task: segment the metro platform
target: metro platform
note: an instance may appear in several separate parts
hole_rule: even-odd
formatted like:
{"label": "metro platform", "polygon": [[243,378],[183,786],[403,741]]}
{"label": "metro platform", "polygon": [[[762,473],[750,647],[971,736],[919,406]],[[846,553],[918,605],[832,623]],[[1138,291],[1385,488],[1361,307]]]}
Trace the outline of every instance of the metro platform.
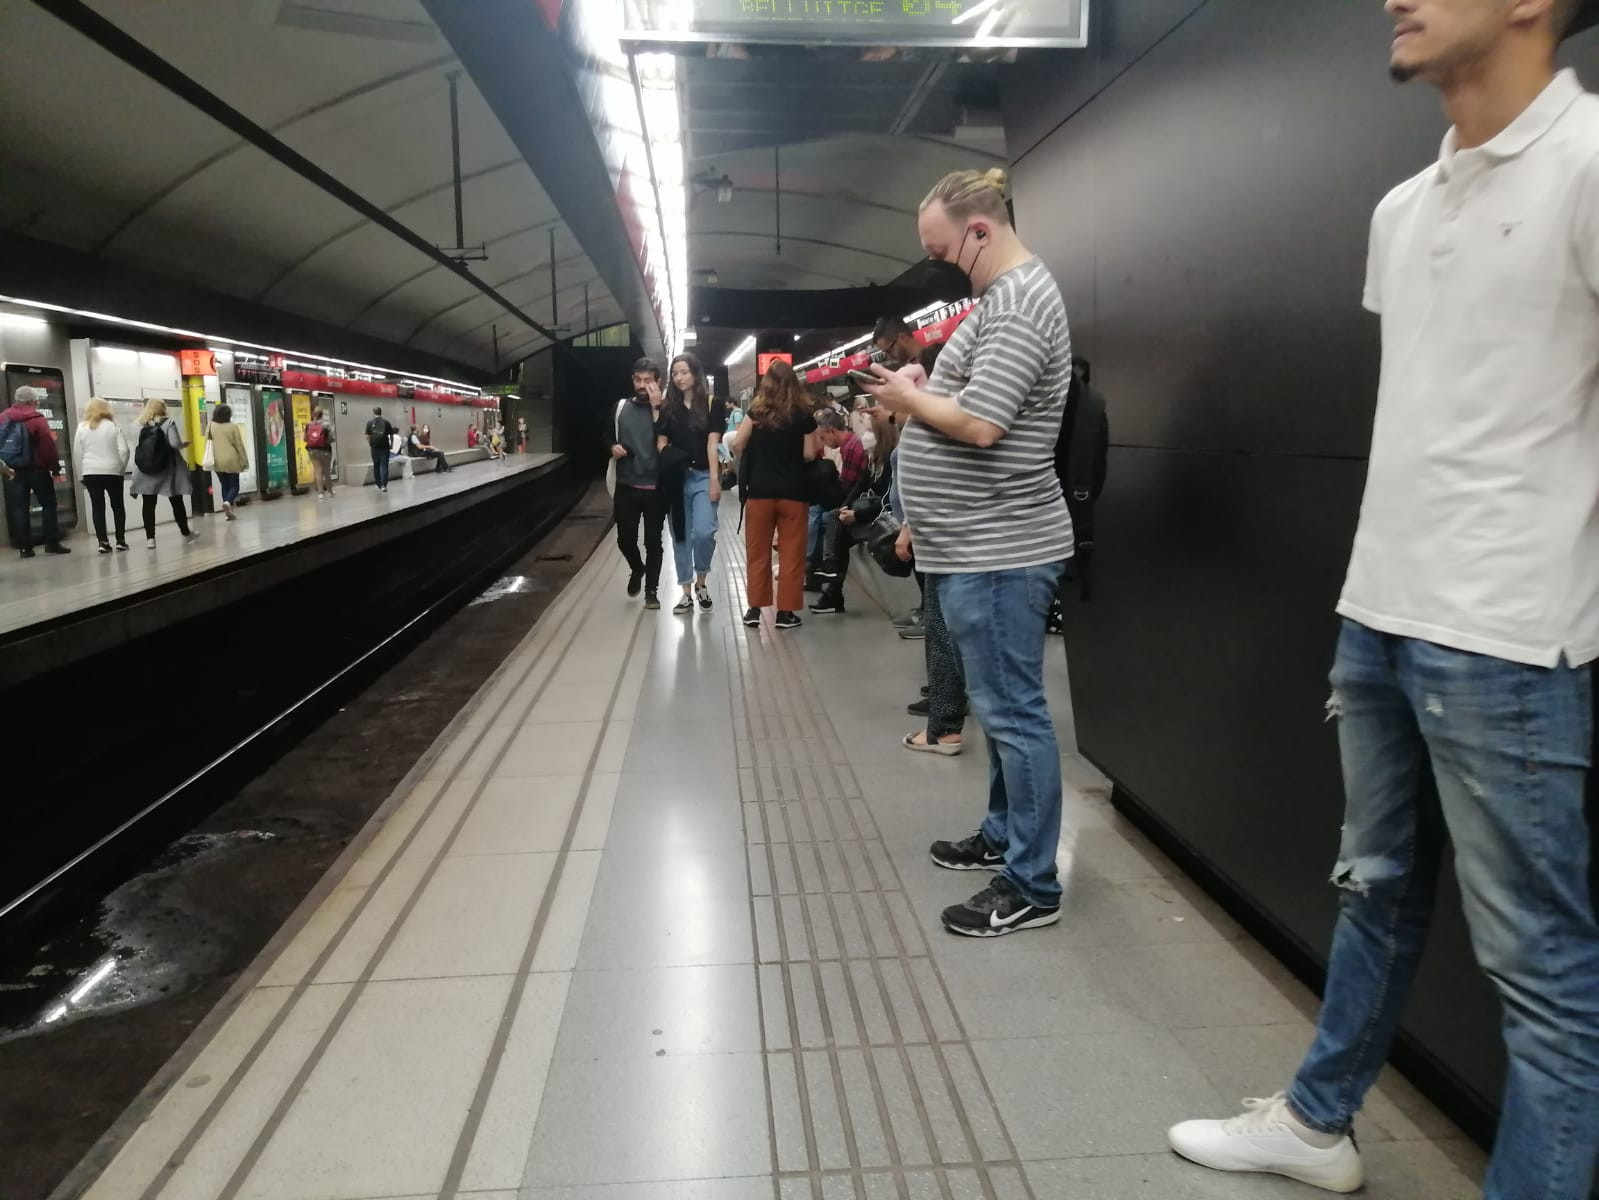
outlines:
{"label": "metro platform", "polygon": [[[926,845],[974,826],[986,788],[985,754],[974,729],[961,759],[911,755],[898,746],[921,675],[921,647],[896,639],[882,613],[863,610],[780,635],[742,628],[743,557],[725,521],[714,613],[683,618],[626,600],[622,562],[604,545],[426,754],[256,963],[57,1195],[103,1200],[344,1200],[467,1195],[479,1200],[1053,1200],[1064,1197],[1191,1200],[1324,1195],[1284,1179],[1216,1175],[1173,1159],[1163,1137],[1173,1120],[1236,1112],[1239,1098],[1283,1085],[1309,1040],[1315,999],[1109,807],[1106,787],[1074,752],[1064,659],[1050,658],[1052,705],[1063,735],[1068,783],[1061,860],[1067,907],[1060,926],[985,943],[950,937],[937,913],[982,883],[932,867]],[[1358,1128],[1373,1198],[1460,1200],[1477,1196],[1483,1156],[1391,1071],[1373,1095]]]}
{"label": "metro platform", "polygon": [[97,555],[85,499],[78,528],[65,540],[74,553],[23,560],[12,550],[0,554],[0,683],[13,683],[146,634],[405,533],[478,500],[485,490],[555,470],[563,455],[529,454],[467,464],[453,472],[396,479],[387,494],[370,487],[338,485],[331,500],[318,501],[312,493],[244,504],[236,521],[227,522],[220,512],[189,520],[201,538],[185,545],[162,502],[155,550],[146,548],[138,498],[126,496],[129,551]]}

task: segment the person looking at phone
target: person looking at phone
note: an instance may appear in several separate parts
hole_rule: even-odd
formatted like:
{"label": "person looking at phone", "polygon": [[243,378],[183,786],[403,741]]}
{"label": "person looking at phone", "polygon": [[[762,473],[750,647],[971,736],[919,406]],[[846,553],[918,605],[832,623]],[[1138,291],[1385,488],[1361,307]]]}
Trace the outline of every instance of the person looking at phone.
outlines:
{"label": "person looking at phone", "polygon": [[852,431],[847,420],[833,409],[823,409],[816,416],[819,440],[823,448],[838,453],[840,482],[846,500],[840,509],[823,513],[821,527],[820,564],[814,573],[822,585],[821,595],[811,606],[811,613],[821,615],[841,614],[845,611],[843,587],[848,571],[855,513],[854,504],[871,485],[873,480],[872,461],[859,437]]}
{"label": "person looking at phone", "polygon": [[[659,453],[667,441],[658,430],[658,412],[664,399],[660,367],[646,357],[635,362],[632,372],[633,395],[616,407],[614,430],[609,430],[610,452],[616,466],[616,484],[613,506],[618,548],[631,569],[626,594],[636,598],[643,589],[646,609],[659,609],[658,587],[663,558],[663,529],[667,510],[659,489]],[[641,557],[638,542],[641,523],[644,530],[644,552]]]}
{"label": "person looking at phone", "polygon": [[1056,865],[1062,798],[1059,746],[1043,687],[1045,632],[1051,604],[1073,545],[1071,523],[1052,459],[1071,379],[1070,338],[1065,306],[1051,273],[1016,235],[1004,196],[1005,171],[960,171],[941,180],[920,206],[919,239],[931,258],[952,263],[968,276],[978,303],[951,337],[925,387],[875,364],[872,392],[881,408],[910,417],[900,443],[898,479],[918,561],[938,602],[964,671],[970,706],[990,743],[989,809],[979,832],[963,841],[933,844],[934,863],[955,870],[999,870],[991,885],[941,915],[945,928],[958,935],[992,937],[1058,922],[1062,895]]}

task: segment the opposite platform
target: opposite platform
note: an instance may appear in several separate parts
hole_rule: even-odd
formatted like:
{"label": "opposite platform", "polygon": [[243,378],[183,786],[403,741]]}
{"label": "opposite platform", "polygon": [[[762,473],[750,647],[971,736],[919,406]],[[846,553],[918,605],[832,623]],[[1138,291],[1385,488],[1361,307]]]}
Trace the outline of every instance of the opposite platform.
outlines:
{"label": "opposite platform", "polygon": [[[145,548],[137,498],[129,498],[129,551],[99,555],[91,537],[72,538],[73,554],[21,560],[13,551],[0,558],[0,683],[16,682],[38,666],[53,667],[170,625],[194,613],[253,592],[411,530],[476,501],[478,496],[522,483],[557,469],[564,455],[533,454],[468,464],[451,472],[396,480],[386,494],[371,487],[337,487],[332,499],[318,501],[312,494],[249,503],[232,523],[217,514],[191,519],[201,537],[186,545],[171,524],[160,526],[155,550]],[[115,612],[113,623],[91,620]],[[71,638],[52,637],[71,626]]]}
{"label": "opposite platform", "polygon": [[[909,755],[897,743],[915,723],[902,712],[921,681],[919,648],[900,641],[880,615],[852,614],[774,637],[740,627],[742,569],[726,537],[715,613],[678,618],[626,600],[621,562],[602,549],[434,746],[245,980],[61,1194],[101,1200],[336,1200],[471,1195],[483,1200],[975,1200],[1292,1198],[1317,1194],[1283,1180],[1217,1176],[1172,1160],[1163,1133],[1176,1118],[1233,1113],[1239,1096],[1280,1086],[1308,1040],[1314,1001],[1109,807],[1091,772],[1068,750],[1062,925],[989,943],[949,938],[937,913],[982,882],[932,867],[926,844],[974,826],[987,789],[981,739],[959,760]],[[1438,1114],[1390,1075],[1360,1123],[1374,1198],[1468,1200],[1481,1159]],[[1064,660],[1050,659],[1052,703],[1071,746]]]}

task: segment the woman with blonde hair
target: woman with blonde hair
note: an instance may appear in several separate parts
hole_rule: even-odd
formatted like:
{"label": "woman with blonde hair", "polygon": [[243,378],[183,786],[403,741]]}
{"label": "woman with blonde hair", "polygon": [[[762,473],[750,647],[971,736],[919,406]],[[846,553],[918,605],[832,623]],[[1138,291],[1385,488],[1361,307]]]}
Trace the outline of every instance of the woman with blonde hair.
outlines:
{"label": "woman with blonde hair", "polygon": [[124,476],[131,460],[131,451],[107,401],[97,396],[89,399],[73,442],[75,472],[90,498],[93,524],[100,554],[112,553],[112,546],[107,536],[105,509],[108,500],[113,514],[116,536],[115,547],[119,552],[128,550],[125,538]]}
{"label": "woman with blonde hair", "polygon": [[763,377],[747,417],[734,437],[733,451],[741,460],[741,494],[744,500],[749,606],[743,623],[752,627],[760,623],[760,609],[773,606],[772,550],[775,529],[779,563],[776,627],[791,630],[802,625],[797,611],[803,606],[808,505],[805,464],[821,455],[816,422],[812,415],[810,399],[790,365],[778,360]]}
{"label": "woman with blonde hair", "polygon": [[134,457],[133,481],[130,492],[142,499],[142,513],[148,548],[155,549],[155,517],[158,497],[167,497],[176,522],[186,543],[197,540],[198,534],[190,530],[183,498],[192,494],[191,476],[182,453],[186,445],[176,423],[168,415],[166,403],[160,399],[152,399],[147,402],[139,420],[140,430]]}

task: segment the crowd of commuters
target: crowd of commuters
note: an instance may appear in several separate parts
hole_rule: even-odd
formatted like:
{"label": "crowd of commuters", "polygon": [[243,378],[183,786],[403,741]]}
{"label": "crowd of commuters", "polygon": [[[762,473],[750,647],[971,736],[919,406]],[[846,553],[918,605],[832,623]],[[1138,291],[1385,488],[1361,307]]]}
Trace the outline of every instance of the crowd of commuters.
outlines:
{"label": "crowd of commuters", "polygon": [[[89,397],[70,443],[73,472],[88,500],[93,531],[100,555],[128,550],[126,495],[139,498],[148,548],[155,549],[158,503],[164,497],[185,544],[198,540],[185,499],[192,496],[196,479],[187,453],[191,447],[163,399],[148,399],[137,420],[131,444],[106,398]],[[40,545],[48,555],[65,555],[72,551],[63,543],[57,486],[63,471],[62,448],[41,405],[49,399],[45,389],[26,384],[15,389],[11,405],[0,413],[0,479],[3,483],[9,538],[24,560],[34,558]],[[212,409],[203,438],[202,473],[215,473],[223,519],[237,521],[242,476],[253,468],[245,432],[227,403]],[[364,431],[371,450],[374,484],[385,493],[394,459],[433,459],[440,474],[451,470],[446,453],[433,446],[431,429],[424,424],[402,437],[376,407]],[[302,435],[312,472],[311,488],[319,501],[334,496],[335,424],[324,407],[315,407]],[[480,432],[474,424],[469,442],[484,447],[492,460],[505,458],[505,428],[495,419]],[[32,510],[38,509],[38,531]]]}

